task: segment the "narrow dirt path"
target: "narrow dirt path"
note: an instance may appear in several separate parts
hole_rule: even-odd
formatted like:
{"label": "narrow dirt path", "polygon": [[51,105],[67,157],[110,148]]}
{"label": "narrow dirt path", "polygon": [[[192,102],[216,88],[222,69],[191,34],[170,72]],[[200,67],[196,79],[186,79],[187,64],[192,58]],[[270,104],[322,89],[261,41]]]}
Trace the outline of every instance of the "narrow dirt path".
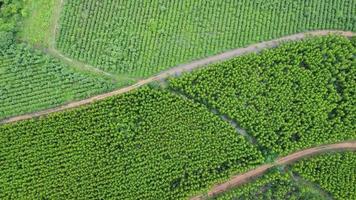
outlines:
{"label": "narrow dirt path", "polygon": [[58,31],[58,26],[60,19],[60,14],[64,4],[64,0],[55,0],[55,6],[52,19],[51,22],[51,37],[49,39],[49,47],[50,49],[54,49],[56,48],[55,43],[56,38]]}
{"label": "narrow dirt path", "polygon": [[95,67],[76,60],[74,60],[66,56],[60,52],[56,49],[52,48],[49,48],[44,50],[46,53],[60,60],[64,63],[72,67],[76,68],[81,71],[84,71],[89,72],[93,74],[104,76],[113,80],[118,81],[117,78],[118,77],[114,75],[101,70]]}
{"label": "narrow dirt path", "polygon": [[[331,151],[352,150],[356,151],[356,141],[349,141],[345,142],[337,143],[333,144],[323,145],[299,151],[278,159],[273,163],[265,164],[258,167],[247,172],[234,176],[226,182],[217,185],[211,188],[208,194],[208,198],[224,192],[234,187],[236,187],[249,181],[253,178],[261,175],[269,169],[280,165],[284,165],[289,164],[295,161],[309,156],[318,154]],[[190,199],[192,200],[199,200],[204,199],[203,196],[197,196]]]}
{"label": "narrow dirt path", "polygon": [[[133,85],[126,87],[107,93],[91,97],[87,99],[82,100],[69,103],[56,108],[41,111],[37,112],[9,118],[0,121],[0,124],[9,123],[28,119],[45,115],[52,113],[61,111],[73,108],[87,104],[116,95],[122,94],[138,88],[149,83],[160,80],[165,79],[171,76],[179,75],[184,72],[188,72],[199,68],[208,64],[216,63],[222,61],[227,60],[234,57],[239,56],[246,54],[255,52],[256,53],[261,51],[264,49],[276,47],[280,44],[287,41],[294,41],[303,39],[307,37],[314,36],[321,36],[331,34],[337,34],[342,35],[348,37],[355,36],[356,34],[352,32],[347,32],[331,30],[325,30],[321,31],[314,31],[296,34],[287,36],[277,39],[263,42],[255,44],[245,47],[236,49],[219,54],[209,57],[198,60],[185,64],[179,65],[163,72],[143,80],[139,81]],[[57,52],[57,50],[52,50],[60,59],[69,62],[78,62],[72,60],[64,55]],[[90,66],[88,68],[96,68]]]}
{"label": "narrow dirt path", "polygon": [[320,186],[312,182],[306,180],[296,174],[292,173],[291,175],[293,180],[299,185],[303,187],[307,187],[315,191],[322,196],[324,200],[333,200],[332,195],[327,192],[323,190]]}
{"label": "narrow dirt path", "polygon": [[117,76],[101,70],[96,67],[82,62],[77,60],[74,60],[65,55],[59,51],[56,47],[56,38],[58,34],[59,29],[59,25],[61,10],[63,9],[64,1],[65,0],[56,0],[55,6],[51,23],[51,37],[50,37],[48,42],[49,46],[47,49],[40,49],[42,50],[48,54],[60,60],[64,63],[79,70],[88,72],[93,73],[97,75],[106,76],[106,77],[114,80],[117,81]]}

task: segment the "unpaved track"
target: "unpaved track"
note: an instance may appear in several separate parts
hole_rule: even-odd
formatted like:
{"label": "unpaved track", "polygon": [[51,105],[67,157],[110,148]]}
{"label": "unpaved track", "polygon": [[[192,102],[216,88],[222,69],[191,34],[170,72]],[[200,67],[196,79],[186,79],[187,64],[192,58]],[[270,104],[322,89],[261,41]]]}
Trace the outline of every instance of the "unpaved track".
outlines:
{"label": "unpaved track", "polygon": [[[348,37],[355,36],[355,33],[351,32],[347,32],[331,30],[324,30],[320,31],[313,31],[286,36],[278,39],[263,42],[255,44],[245,47],[236,49],[219,54],[209,57],[194,61],[190,63],[179,65],[156,75],[143,80],[139,81],[133,85],[126,87],[107,93],[91,97],[87,99],[82,100],[73,102],[54,108],[32,113],[19,116],[11,117],[0,121],[0,124],[15,122],[32,118],[50,114],[51,113],[57,112],[91,103],[100,100],[116,95],[122,94],[138,88],[149,83],[156,81],[165,79],[171,76],[178,75],[184,72],[188,72],[206,65],[226,60],[234,57],[243,55],[248,53],[259,52],[267,48],[272,48],[277,46],[283,42],[300,40],[312,36],[321,36],[331,34],[337,34],[342,35]],[[63,60],[71,61],[71,59],[62,54],[58,56]],[[53,50],[57,52],[59,51]]]}
{"label": "unpaved track", "polygon": [[64,63],[72,67],[77,68],[81,71],[83,71],[91,73],[91,74],[104,76],[111,79],[115,81],[117,81],[117,77],[114,75],[101,70],[91,65],[89,65],[77,60],[74,60],[66,56],[56,49],[52,48],[47,48],[49,49],[44,49],[43,51],[62,61]]}
{"label": "unpaved track", "polygon": [[[276,166],[289,164],[295,161],[309,156],[327,152],[332,151],[352,150],[355,151],[356,149],[356,141],[349,141],[345,142],[337,143],[333,144],[323,145],[299,151],[278,159],[274,163],[266,164],[262,165],[256,168],[244,173],[234,176],[228,181],[215,186],[210,189],[207,195],[211,197],[224,192],[232,188],[240,185],[247,182],[253,178],[261,175],[271,168]],[[192,200],[200,200],[205,198],[202,196],[197,196],[190,199]]]}
{"label": "unpaved track", "polygon": [[320,185],[316,184],[311,181],[303,179],[303,178],[298,175],[294,173],[291,173],[291,177],[295,183],[302,187],[306,187],[310,188],[320,194],[324,200],[333,200],[333,199],[332,195],[320,187]]}
{"label": "unpaved track", "polygon": [[82,62],[77,60],[74,60],[68,57],[59,51],[56,47],[56,37],[59,33],[59,24],[61,11],[63,8],[64,4],[64,0],[56,0],[56,3],[55,8],[53,14],[53,18],[51,24],[51,36],[48,41],[49,45],[50,46],[46,49],[40,49],[47,53],[60,60],[64,63],[72,67],[77,68],[82,71],[84,71],[98,75],[106,76],[107,77],[116,81],[117,77],[114,75],[101,70],[100,69],[88,64]]}

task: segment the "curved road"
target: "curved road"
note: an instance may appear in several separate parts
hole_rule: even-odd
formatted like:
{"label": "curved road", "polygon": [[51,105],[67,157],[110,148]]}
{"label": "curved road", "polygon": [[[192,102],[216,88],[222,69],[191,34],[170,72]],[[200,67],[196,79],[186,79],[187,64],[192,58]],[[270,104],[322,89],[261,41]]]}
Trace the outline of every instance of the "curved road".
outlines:
{"label": "curved road", "polygon": [[[247,182],[253,178],[261,175],[271,168],[281,165],[289,164],[295,161],[312,155],[319,154],[324,152],[342,150],[356,150],[356,141],[348,141],[346,142],[337,143],[333,144],[323,145],[299,151],[278,159],[273,163],[264,164],[256,168],[244,173],[234,176],[226,182],[217,185],[211,188],[208,193],[208,196],[211,197],[224,192],[234,187],[236,187]],[[199,200],[204,199],[203,196],[197,196],[190,199],[192,200]]]}
{"label": "curved road", "polygon": [[[313,31],[286,36],[278,39],[263,42],[255,44],[245,47],[236,49],[219,54],[209,57],[194,61],[190,63],[179,65],[156,75],[143,80],[139,81],[133,85],[126,87],[107,93],[91,97],[87,99],[76,101],[54,108],[32,113],[8,118],[1,121],[0,120],[0,124],[15,122],[32,118],[47,115],[51,113],[57,112],[73,108],[87,104],[113,96],[125,93],[138,88],[149,83],[156,81],[165,79],[168,77],[181,74],[181,73],[191,71],[206,65],[226,60],[234,57],[243,55],[248,53],[259,52],[267,48],[272,48],[277,46],[283,42],[290,41],[300,40],[312,36],[321,36],[331,34],[337,34],[349,37],[355,36],[356,34],[352,32],[347,32],[332,30],[324,30],[322,31]],[[63,55],[59,55],[64,59],[71,60]]]}

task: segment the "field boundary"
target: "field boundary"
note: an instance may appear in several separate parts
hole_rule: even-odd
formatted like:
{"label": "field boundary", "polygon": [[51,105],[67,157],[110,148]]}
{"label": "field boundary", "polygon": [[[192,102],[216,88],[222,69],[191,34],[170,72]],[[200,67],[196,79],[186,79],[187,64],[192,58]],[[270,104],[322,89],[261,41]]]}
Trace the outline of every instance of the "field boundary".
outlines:
{"label": "field boundary", "polygon": [[85,63],[78,60],[75,60],[65,55],[57,49],[56,44],[56,38],[59,33],[59,29],[60,29],[59,25],[61,12],[63,8],[64,4],[64,0],[55,0],[55,4],[53,12],[53,17],[51,24],[51,35],[48,42],[48,48],[42,48],[41,50],[50,55],[60,60],[71,67],[76,68],[79,70],[91,73],[98,75],[104,76],[113,80],[116,82],[118,81],[116,76],[110,73],[104,71],[94,66]]}
{"label": "field boundary", "polygon": [[332,151],[342,151],[349,150],[356,151],[356,141],[345,141],[345,142],[323,145],[322,145],[306,149],[295,152],[283,157],[278,158],[274,163],[270,163],[264,164],[256,168],[246,172],[234,176],[227,181],[223,183],[215,185],[208,191],[207,196],[200,195],[192,198],[189,200],[201,200],[207,197],[213,197],[224,192],[228,191],[228,190],[241,185],[250,181],[257,177],[262,175],[270,169],[279,166],[283,165],[290,164],[300,159],[315,155]]}
{"label": "field boundary", "polygon": [[56,44],[56,38],[58,31],[59,28],[60,14],[62,10],[64,4],[64,0],[55,0],[55,4],[54,9],[51,25],[51,31],[50,29],[51,35],[51,36],[49,39],[48,44],[50,49],[55,49],[56,47],[55,42]]}
{"label": "field boundary", "polygon": [[291,179],[297,184],[302,186],[307,187],[315,191],[320,195],[326,200],[333,200],[332,195],[320,187],[321,186],[317,184],[303,178],[297,174],[292,172],[291,173]]}
{"label": "field boundary", "polygon": [[[69,109],[92,103],[96,101],[104,99],[113,96],[125,93],[131,91],[155,81],[159,81],[167,78],[173,76],[177,76],[184,72],[189,72],[207,65],[227,60],[232,58],[250,53],[257,53],[265,49],[274,48],[284,42],[291,41],[297,41],[306,38],[314,36],[324,36],[330,34],[336,34],[348,37],[356,36],[355,32],[332,30],[317,30],[315,31],[310,31],[291,35],[268,41],[266,41],[250,45],[246,47],[239,48],[228,51],[215,55],[190,62],[191,63],[182,64],[171,68],[158,74],[139,81],[132,85],[109,92],[78,101],[73,101],[58,107],[31,113],[8,118],[0,121],[0,124],[10,123],[24,120],[42,116],[47,115],[51,113],[58,112]],[[74,61],[64,55],[60,54],[61,55],[57,55],[61,60]],[[53,54],[57,54],[58,52],[55,48]]]}

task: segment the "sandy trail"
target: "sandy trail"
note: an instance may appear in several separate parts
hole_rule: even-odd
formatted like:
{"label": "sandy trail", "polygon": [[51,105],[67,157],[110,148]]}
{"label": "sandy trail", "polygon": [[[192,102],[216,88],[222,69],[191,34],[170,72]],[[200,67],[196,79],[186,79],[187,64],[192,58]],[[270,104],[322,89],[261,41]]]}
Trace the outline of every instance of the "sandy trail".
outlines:
{"label": "sandy trail", "polygon": [[[217,185],[211,188],[208,193],[208,196],[211,197],[224,192],[234,187],[236,187],[247,182],[253,178],[257,177],[261,175],[271,168],[276,166],[289,164],[295,161],[309,156],[318,154],[331,151],[352,150],[356,150],[356,141],[348,141],[346,142],[337,143],[333,144],[323,145],[299,151],[278,159],[273,163],[265,164],[258,167],[247,172],[234,176],[229,180],[223,183]],[[197,196],[190,199],[192,200],[198,200],[205,199],[201,196]]]}
{"label": "sandy trail", "polygon": [[[337,34],[349,37],[355,36],[355,33],[351,32],[338,31],[334,30],[320,30],[318,31],[313,31],[286,36],[281,38],[263,42],[247,46],[248,47],[239,48],[219,54],[208,57],[185,64],[179,65],[163,72],[138,82],[133,85],[126,87],[107,93],[91,97],[83,100],[71,102],[67,104],[58,107],[36,112],[13,117],[8,118],[1,121],[0,120],[0,124],[15,122],[32,118],[47,115],[51,113],[57,112],[73,108],[84,105],[116,95],[122,94],[138,88],[149,83],[156,81],[165,79],[171,76],[179,75],[184,72],[188,72],[209,64],[216,63],[222,61],[227,60],[234,57],[239,56],[250,53],[256,53],[261,51],[264,49],[277,47],[280,44],[287,41],[294,41],[303,39],[307,37],[314,36],[321,36],[331,34]],[[66,61],[73,60],[60,53],[56,50],[54,50],[53,54],[57,54],[60,59]]]}

